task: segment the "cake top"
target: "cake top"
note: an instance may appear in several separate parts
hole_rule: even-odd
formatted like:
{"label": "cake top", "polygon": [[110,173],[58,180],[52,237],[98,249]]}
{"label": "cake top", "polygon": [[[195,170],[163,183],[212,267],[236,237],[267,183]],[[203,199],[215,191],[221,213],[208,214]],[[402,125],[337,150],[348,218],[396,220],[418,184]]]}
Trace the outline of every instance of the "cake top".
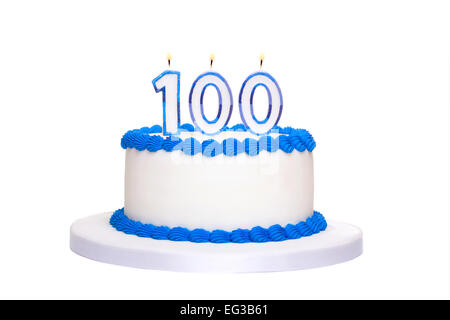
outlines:
{"label": "cake top", "polygon": [[274,152],[280,150],[286,153],[290,153],[295,150],[299,152],[307,151],[312,152],[316,145],[313,137],[306,129],[295,129],[291,127],[284,127],[275,126],[266,135],[254,135],[242,124],[238,124],[231,127],[225,127],[222,133],[216,135],[213,140],[211,136],[203,135],[200,131],[195,129],[193,125],[187,123],[180,126],[178,134],[163,136],[163,130],[160,125],[127,131],[122,138],[121,143],[122,149],[133,148],[139,151],[143,151],[156,152],[162,150],[168,152],[177,151],[181,151],[187,155],[196,155],[200,153],[205,156],[212,157],[222,154],[229,156],[235,156],[244,153],[250,156],[257,156],[261,151]]}

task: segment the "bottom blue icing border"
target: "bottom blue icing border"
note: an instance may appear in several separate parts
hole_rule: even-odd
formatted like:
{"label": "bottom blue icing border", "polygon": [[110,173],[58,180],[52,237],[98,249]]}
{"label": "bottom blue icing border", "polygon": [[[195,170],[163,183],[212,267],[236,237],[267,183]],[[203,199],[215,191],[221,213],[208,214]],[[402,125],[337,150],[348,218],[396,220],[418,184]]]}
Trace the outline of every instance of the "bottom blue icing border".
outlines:
{"label": "bottom blue icing border", "polygon": [[327,228],[327,223],[323,215],[316,211],[309,218],[294,225],[288,223],[284,228],[278,224],[273,225],[268,228],[257,226],[250,229],[236,229],[230,232],[221,230],[208,231],[204,229],[196,229],[192,230],[182,227],[178,227],[170,228],[166,226],[157,226],[150,224],[145,224],[131,219],[126,216],[124,212],[124,207],[115,211],[110,218],[110,223],[114,228],[127,234],[135,235],[146,238],[152,238],[157,240],[188,241],[198,243],[212,242],[213,243],[246,243],[253,242],[260,243],[274,241],[281,241],[293,239],[297,239],[319,233]]}

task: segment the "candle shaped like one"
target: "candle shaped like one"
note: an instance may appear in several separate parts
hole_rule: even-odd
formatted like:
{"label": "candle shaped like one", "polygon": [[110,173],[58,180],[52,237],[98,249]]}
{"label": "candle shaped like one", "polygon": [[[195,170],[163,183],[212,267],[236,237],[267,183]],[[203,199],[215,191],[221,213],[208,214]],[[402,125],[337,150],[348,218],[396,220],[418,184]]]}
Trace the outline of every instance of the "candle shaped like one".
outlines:
{"label": "candle shaped like one", "polygon": [[[171,70],[166,70],[152,81],[154,88],[156,92],[162,92],[163,110],[163,134],[166,135],[177,134],[179,129],[180,121],[180,72]],[[171,58],[169,54],[167,58],[170,67]]]}
{"label": "candle shaped like one", "polygon": [[[230,88],[225,78],[216,72],[208,71],[197,77],[192,86],[189,96],[189,107],[192,120],[196,127],[201,130],[201,132],[208,135],[212,135],[222,131],[230,119],[233,107],[233,100]],[[218,95],[219,105],[216,119],[210,120],[205,116],[203,103],[205,91],[210,85],[216,89]],[[210,56],[211,68],[214,59],[213,55]]]}
{"label": "candle shaped like one", "polygon": [[[277,124],[282,114],[283,100],[281,90],[276,81],[270,74],[260,70],[248,76],[242,85],[239,96],[239,106],[241,118],[244,124],[252,133],[260,135],[268,132]],[[256,117],[254,113],[253,100],[256,88],[260,86],[265,88],[268,95],[268,102],[269,102],[267,115],[265,119],[260,121]],[[262,67],[263,57],[261,54],[260,61],[260,65]]]}

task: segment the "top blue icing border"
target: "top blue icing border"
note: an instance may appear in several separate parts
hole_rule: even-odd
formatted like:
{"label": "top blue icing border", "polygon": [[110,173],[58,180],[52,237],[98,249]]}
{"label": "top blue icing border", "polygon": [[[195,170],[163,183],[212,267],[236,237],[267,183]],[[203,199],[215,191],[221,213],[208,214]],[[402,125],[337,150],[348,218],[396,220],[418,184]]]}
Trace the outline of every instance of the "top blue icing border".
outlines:
{"label": "top blue icing border", "polygon": [[[125,133],[121,140],[121,145],[123,149],[133,148],[139,151],[143,151],[156,152],[160,150],[171,152],[178,149],[188,155],[195,155],[201,152],[204,156],[213,157],[222,154],[229,156],[235,156],[244,152],[250,156],[256,156],[263,150],[270,152],[274,152],[281,150],[287,153],[291,153],[295,150],[302,152],[306,150],[312,152],[316,145],[313,137],[306,129],[296,129],[289,127],[282,128],[276,125],[269,133],[278,133],[279,135],[275,138],[269,135],[255,136],[257,139],[249,138],[245,138],[242,142],[235,138],[229,138],[219,142],[213,139],[205,140],[201,142],[192,137],[183,140],[176,135],[173,135],[165,137],[157,134],[162,134],[162,128],[159,124],[151,127],[144,127],[140,129],[131,130]],[[225,127],[222,131],[246,132],[247,130],[243,124],[238,124],[231,127]],[[187,123],[180,126],[180,132],[192,132],[196,130],[193,125]]]}

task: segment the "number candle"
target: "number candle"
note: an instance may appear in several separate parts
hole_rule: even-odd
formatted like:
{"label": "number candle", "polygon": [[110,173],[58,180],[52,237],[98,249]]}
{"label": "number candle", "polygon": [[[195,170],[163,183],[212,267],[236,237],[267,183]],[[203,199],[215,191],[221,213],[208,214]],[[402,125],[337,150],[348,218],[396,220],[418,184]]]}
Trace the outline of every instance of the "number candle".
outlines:
{"label": "number candle", "polygon": [[[260,59],[260,71],[251,74],[244,82],[241,88],[239,96],[239,107],[242,120],[245,126],[252,132],[259,135],[264,134],[271,130],[278,122],[281,116],[283,101],[281,91],[275,79],[268,73],[261,71],[264,55],[261,54]],[[255,117],[253,103],[253,99],[255,91],[258,86],[261,86],[265,88],[268,95],[268,101],[269,103],[267,117],[261,121]]]}
{"label": "number candle", "polygon": [[[233,104],[232,94],[229,86],[227,82],[218,72],[209,71],[200,75],[194,82],[191,88],[189,99],[189,107],[192,120],[196,127],[200,129],[205,134],[211,135],[220,132],[227,124],[232,114]],[[215,88],[218,94],[219,104],[218,112],[216,118],[212,120],[208,120],[205,115],[203,101],[205,90],[210,86]],[[214,55],[211,53],[210,64],[211,70],[214,59]]]}
{"label": "number candle", "polygon": [[[155,91],[158,92],[162,91],[163,117],[163,134],[166,135],[177,134],[180,122],[180,72],[171,70],[166,70],[152,81]],[[169,69],[170,67],[171,57],[168,53],[167,58]]]}

